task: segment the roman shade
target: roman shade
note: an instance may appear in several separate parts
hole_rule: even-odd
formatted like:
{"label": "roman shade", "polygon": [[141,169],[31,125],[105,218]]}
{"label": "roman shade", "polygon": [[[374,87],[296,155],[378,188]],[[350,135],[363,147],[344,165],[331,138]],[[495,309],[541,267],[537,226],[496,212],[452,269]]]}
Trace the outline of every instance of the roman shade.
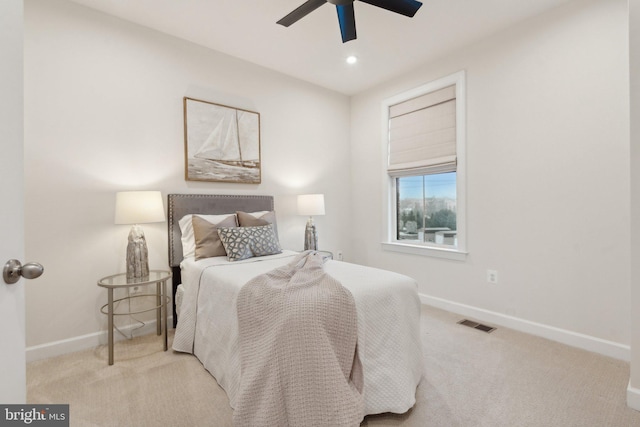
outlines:
{"label": "roman shade", "polygon": [[441,89],[389,106],[389,155],[388,172],[395,176],[425,172],[432,173],[456,170],[456,88],[454,84]]}

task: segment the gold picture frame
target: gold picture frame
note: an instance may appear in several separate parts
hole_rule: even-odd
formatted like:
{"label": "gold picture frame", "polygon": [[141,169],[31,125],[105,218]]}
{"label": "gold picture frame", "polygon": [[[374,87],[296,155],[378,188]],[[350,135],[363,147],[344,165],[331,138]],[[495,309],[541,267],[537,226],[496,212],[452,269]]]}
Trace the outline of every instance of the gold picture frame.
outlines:
{"label": "gold picture frame", "polygon": [[183,97],[184,117],[185,167],[185,181],[199,181],[259,184],[261,180],[260,113],[187,97]]}

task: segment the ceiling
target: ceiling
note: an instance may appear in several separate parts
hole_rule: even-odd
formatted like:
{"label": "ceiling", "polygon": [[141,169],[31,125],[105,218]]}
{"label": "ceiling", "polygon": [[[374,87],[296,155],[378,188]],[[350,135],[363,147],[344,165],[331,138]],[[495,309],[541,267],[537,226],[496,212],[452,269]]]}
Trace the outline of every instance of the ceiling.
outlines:
{"label": "ceiling", "polygon": [[[326,4],[287,28],[275,23],[306,0],[71,0],[77,3],[248,61],[348,95],[353,95],[458,48],[557,6],[570,0],[422,0],[424,4],[412,19],[358,1],[354,2],[358,39],[342,44],[334,5]],[[348,65],[345,60],[348,55],[355,55],[359,59],[356,65]]]}

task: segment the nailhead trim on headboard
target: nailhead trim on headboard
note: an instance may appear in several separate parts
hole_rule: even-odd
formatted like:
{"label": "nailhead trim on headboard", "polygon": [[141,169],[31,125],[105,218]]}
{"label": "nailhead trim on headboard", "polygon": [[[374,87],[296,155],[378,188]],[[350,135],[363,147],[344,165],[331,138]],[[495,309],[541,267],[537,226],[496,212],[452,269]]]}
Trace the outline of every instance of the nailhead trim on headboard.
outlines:
{"label": "nailhead trim on headboard", "polygon": [[168,211],[169,265],[176,268],[182,260],[182,245],[180,237],[180,230],[178,222],[185,214],[206,214],[215,215],[243,211],[248,212],[270,210],[274,210],[273,196],[255,195],[220,195],[198,194],[168,194]]}

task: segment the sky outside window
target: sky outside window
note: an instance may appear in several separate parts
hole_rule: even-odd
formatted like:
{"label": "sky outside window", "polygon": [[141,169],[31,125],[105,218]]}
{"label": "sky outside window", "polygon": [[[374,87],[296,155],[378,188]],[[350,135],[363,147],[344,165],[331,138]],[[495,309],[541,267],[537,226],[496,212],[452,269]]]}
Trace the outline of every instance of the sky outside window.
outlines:
{"label": "sky outside window", "polygon": [[456,172],[447,173],[419,176],[401,177],[398,181],[399,191],[403,199],[423,198],[423,183],[426,191],[426,197],[447,198],[456,199]]}

